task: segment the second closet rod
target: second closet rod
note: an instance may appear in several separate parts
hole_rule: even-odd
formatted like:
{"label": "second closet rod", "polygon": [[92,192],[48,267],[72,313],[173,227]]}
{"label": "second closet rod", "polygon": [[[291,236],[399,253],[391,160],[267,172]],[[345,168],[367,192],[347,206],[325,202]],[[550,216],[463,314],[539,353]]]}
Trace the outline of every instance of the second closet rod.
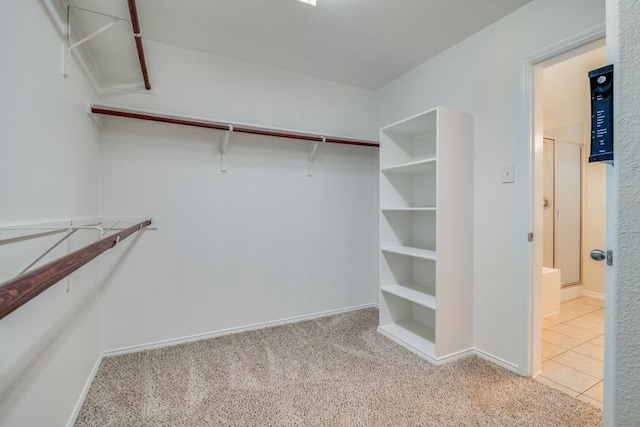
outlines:
{"label": "second closet rod", "polygon": [[230,131],[251,134],[284,138],[330,143],[374,147],[379,147],[379,143],[374,141],[367,141],[334,137],[326,137],[315,134],[304,134],[286,131],[274,130],[266,128],[239,126],[231,124],[226,124],[186,118],[182,118],[175,116],[168,116],[143,112],[136,112],[111,108],[97,106],[93,106],[91,112],[97,114],[167,123],[196,127]]}

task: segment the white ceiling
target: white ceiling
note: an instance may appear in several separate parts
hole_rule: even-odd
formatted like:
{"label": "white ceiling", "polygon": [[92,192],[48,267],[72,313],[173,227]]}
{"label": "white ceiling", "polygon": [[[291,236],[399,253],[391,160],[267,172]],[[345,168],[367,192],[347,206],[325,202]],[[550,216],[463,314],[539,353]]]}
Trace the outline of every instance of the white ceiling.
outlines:
{"label": "white ceiling", "polygon": [[[137,0],[144,40],[149,40],[251,62],[271,67],[368,89],[376,89],[508,14],[532,0],[319,0],[316,8],[295,0]],[[127,0],[73,0],[71,4],[128,18]],[[115,35],[109,31],[92,41],[91,47],[98,63],[107,58],[110,64],[115,63],[108,51],[124,36],[117,36],[118,30]],[[122,52],[123,58],[135,58],[135,52]],[[123,49],[130,51],[134,46],[131,40]],[[104,76],[108,80],[113,80],[113,76]]]}

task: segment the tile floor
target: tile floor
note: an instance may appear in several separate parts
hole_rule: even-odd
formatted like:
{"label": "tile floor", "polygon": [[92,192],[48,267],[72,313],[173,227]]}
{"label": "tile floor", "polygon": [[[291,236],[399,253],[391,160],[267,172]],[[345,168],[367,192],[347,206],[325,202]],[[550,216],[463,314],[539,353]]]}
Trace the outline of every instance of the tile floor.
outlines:
{"label": "tile floor", "polygon": [[588,297],[582,297],[562,303],[560,313],[544,318],[542,324],[542,372],[536,379],[541,382],[594,405],[602,410],[603,390],[604,329],[604,301]]}

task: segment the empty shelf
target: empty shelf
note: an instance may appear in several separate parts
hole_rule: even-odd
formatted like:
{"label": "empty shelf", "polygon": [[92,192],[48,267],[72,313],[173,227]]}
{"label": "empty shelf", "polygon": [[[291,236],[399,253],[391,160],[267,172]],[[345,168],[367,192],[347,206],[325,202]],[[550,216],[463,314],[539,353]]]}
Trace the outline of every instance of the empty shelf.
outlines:
{"label": "empty shelf", "polygon": [[384,207],[380,209],[383,211],[388,211],[409,212],[434,212],[436,211],[436,207]]}
{"label": "empty shelf", "polygon": [[411,285],[391,285],[382,287],[381,290],[423,306],[435,310],[436,308],[436,298],[418,287]]}
{"label": "empty shelf", "polygon": [[382,172],[410,173],[419,173],[428,171],[433,169],[436,165],[437,158],[435,156],[427,158],[413,161],[397,165],[391,167],[381,168]]}
{"label": "empty shelf", "polygon": [[436,260],[436,253],[435,251],[417,248],[405,246],[397,246],[393,247],[382,247],[380,250],[392,253],[411,256],[417,258],[432,260]]}
{"label": "empty shelf", "polygon": [[379,330],[387,335],[428,356],[435,358],[435,330],[412,320],[407,320],[397,323],[379,326]]}

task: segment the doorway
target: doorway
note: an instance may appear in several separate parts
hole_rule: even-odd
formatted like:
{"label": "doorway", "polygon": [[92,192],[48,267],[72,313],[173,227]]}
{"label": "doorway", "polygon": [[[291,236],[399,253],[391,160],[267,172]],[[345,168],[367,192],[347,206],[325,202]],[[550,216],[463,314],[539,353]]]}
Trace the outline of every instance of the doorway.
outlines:
{"label": "doorway", "polygon": [[[564,45],[554,46],[527,59],[525,81],[528,90],[530,126],[529,130],[531,171],[531,229],[536,237],[530,247],[529,330],[529,374],[553,387],[602,408],[604,308],[604,263],[597,263],[589,258],[589,250],[604,247],[606,165],[587,163],[590,146],[590,99],[587,72],[605,65],[604,28],[596,28],[567,41]],[[544,307],[550,300],[556,305],[552,310]],[[556,270],[553,280],[545,274]]]}

